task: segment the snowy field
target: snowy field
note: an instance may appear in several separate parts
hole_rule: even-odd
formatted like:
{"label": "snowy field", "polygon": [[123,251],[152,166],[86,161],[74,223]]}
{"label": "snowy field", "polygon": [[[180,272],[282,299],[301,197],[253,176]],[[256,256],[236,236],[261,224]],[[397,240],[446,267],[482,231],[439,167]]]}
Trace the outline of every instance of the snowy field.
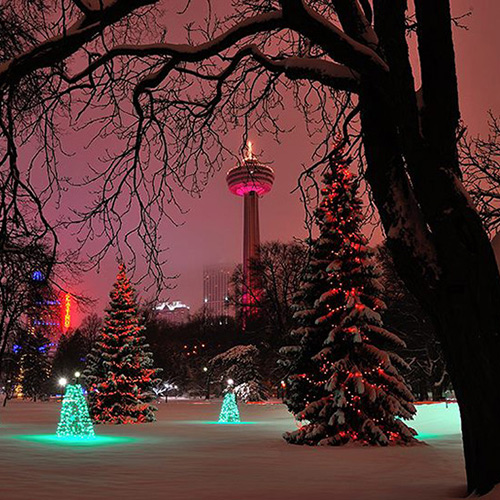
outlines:
{"label": "snowy field", "polygon": [[457,404],[421,405],[414,425],[428,445],[405,448],[320,448],[287,445],[280,437],[283,432],[296,426],[283,405],[240,405],[243,425],[216,425],[220,402],[195,402],[177,401],[161,404],[154,424],[95,427],[100,438],[91,445],[73,445],[53,439],[59,416],[60,405],[56,402],[42,403],[11,401],[6,408],[0,408],[0,500],[91,500],[96,499],[185,500],[315,499],[344,500],[426,500],[459,498],[465,495],[465,482]]}

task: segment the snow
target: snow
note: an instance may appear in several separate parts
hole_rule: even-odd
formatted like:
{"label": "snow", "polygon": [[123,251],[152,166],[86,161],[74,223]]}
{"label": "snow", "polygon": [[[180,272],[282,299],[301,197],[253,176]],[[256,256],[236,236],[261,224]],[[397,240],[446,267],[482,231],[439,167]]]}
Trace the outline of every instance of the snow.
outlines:
{"label": "snow", "polygon": [[500,500],[500,487],[498,486],[495,488],[489,493],[481,497],[468,497],[471,498],[480,498],[484,500]]}
{"label": "snow", "polygon": [[241,419],[249,425],[216,425],[221,401],[175,401],[159,405],[158,422],[150,424],[96,427],[96,434],[107,439],[94,445],[77,446],[49,442],[42,435],[54,435],[59,417],[60,402],[37,403],[12,401],[5,408],[0,408],[0,468],[3,478],[0,484],[0,499],[5,500],[101,500],[108,499],[237,500],[270,499],[277,500],[320,499],[357,500],[430,500],[459,498],[465,495],[465,482],[457,404],[419,405],[416,419],[411,424],[427,439],[427,446],[372,448],[349,447],[345,448],[293,446],[281,439],[282,432],[295,429],[295,423],[282,404],[240,404]]}
{"label": "snow", "polygon": [[500,271],[500,232],[499,230],[494,237],[491,242],[492,246],[499,269]]}

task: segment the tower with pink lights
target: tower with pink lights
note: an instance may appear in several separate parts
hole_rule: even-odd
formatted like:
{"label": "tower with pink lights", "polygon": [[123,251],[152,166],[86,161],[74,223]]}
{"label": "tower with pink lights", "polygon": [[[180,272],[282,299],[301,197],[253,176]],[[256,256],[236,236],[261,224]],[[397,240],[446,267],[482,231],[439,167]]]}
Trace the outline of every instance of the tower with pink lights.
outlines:
{"label": "tower with pink lights", "polygon": [[258,200],[271,190],[274,180],[274,171],[268,166],[261,164],[255,157],[252,151],[252,143],[248,142],[247,153],[242,163],[228,171],[226,178],[229,189],[235,195],[243,197],[244,203],[243,263],[242,318],[243,328],[246,324],[246,318],[253,313],[252,305],[259,292],[258,279],[253,275],[250,264],[253,260],[259,258],[259,248],[260,242]]}

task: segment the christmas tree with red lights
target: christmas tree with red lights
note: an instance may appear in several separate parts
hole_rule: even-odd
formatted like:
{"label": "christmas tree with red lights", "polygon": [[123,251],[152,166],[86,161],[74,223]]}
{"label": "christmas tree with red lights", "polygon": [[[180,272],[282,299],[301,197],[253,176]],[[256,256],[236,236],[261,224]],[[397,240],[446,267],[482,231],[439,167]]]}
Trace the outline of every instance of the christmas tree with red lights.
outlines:
{"label": "christmas tree with red lights", "polygon": [[107,423],[120,424],[154,422],[156,408],[151,404],[154,398],[153,388],[158,382],[157,376],[160,371],[153,366],[152,354],[147,351],[149,345],[145,344],[134,290],[126,274],[125,266],[121,263],[117,279],[110,294],[111,300],[101,333],[89,357],[84,377],[89,393],[89,409],[95,423]]}
{"label": "christmas tree with red lights", "polygon": [[310,262],[302,289],[295,297],[295,328],[292,333],[293,345],[283,349],[289,372],[285,402],[302,426],[295,431],[283,435],[289,443],[315,445],[342,445],[351,442],[374,445],[405,444],[415,442],[415,432],[400,419],[410,419],[415,413],[412,394],[398,370],[408,365],[390,349],[404,344],[396,335],[384,329],[380,313],[386,307],[380,298],[381,287],[373,253],[361,232],[362,222],[362,204],[357,195],[357,180],[348,170],[349,160],[344,157],[342,149],[338,147],[323,180],[322,199],[316,213],[316,221],[319,227],[319,236],[312,244]]}

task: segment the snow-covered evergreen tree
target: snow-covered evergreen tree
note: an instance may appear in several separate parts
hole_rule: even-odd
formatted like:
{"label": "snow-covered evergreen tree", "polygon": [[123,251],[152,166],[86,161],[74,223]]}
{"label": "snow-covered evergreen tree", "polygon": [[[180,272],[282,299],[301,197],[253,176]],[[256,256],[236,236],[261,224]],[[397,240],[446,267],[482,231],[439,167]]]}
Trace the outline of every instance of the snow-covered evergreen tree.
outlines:
{"label": "snow-covered evergreen tree", "polygon": [[253,345],[237,345],[211,359],[209,363],[212,371],[218,372],[223,379],[233,379],[236,385],[234,391],[239,400],[243,402],[249,402],[262,401],[268,399],[268,393],[259,370],[259,349]]}
{"label": "snow-covered evergreen tree", "polygon": [[237,385],[234,389],[234,392],[239,401],[246,403],[249,402],[256,402],[268,400],[269,394],[266,388],[260,380],[260,376],[257,380],[255,379],[250,380]]}
{"label": "snow-covered evergreen tree", "polygon": [[311,259],[303,288],[295,298],[295,315],[296,327],[292,333],[295,345],[283,349],[289,372],[285,402],[290,410],[303,425],[297,430],[283,435],[288,442],[298,444],[342,445],[351,442],[375,445],[402,444],[415,442],[414,433],[401,419],[410,419],[415,412],[412,402],[413,397],[398,370],[407,364],[390,349],[403,343],[397,336],[383,328],[380,312],[386,307],[380,297],[380,285],[373,252],[361,232],[362,218],[362,204],[357,195],[357,181],[348,169],[348,162],[339,148],[323,180],[322,199],[316,213],[316,221],[319,227],[319,238],[312,243]]}
{"label": "snow-covered evergreen tree", "polygon": [[120,424],[149,422],[154,421],[156,408],[151,404],[154,399],[153,387],[157,384],[159,370],[154,368],[152,356],[141,334],[142,330],[134,290],[126,274],[125,266],[121,263],[117,279],[110,294],[111,300],[101,333],[88,359],[84,377],[89,393],[89,407],[94,423],[107,423]]}

